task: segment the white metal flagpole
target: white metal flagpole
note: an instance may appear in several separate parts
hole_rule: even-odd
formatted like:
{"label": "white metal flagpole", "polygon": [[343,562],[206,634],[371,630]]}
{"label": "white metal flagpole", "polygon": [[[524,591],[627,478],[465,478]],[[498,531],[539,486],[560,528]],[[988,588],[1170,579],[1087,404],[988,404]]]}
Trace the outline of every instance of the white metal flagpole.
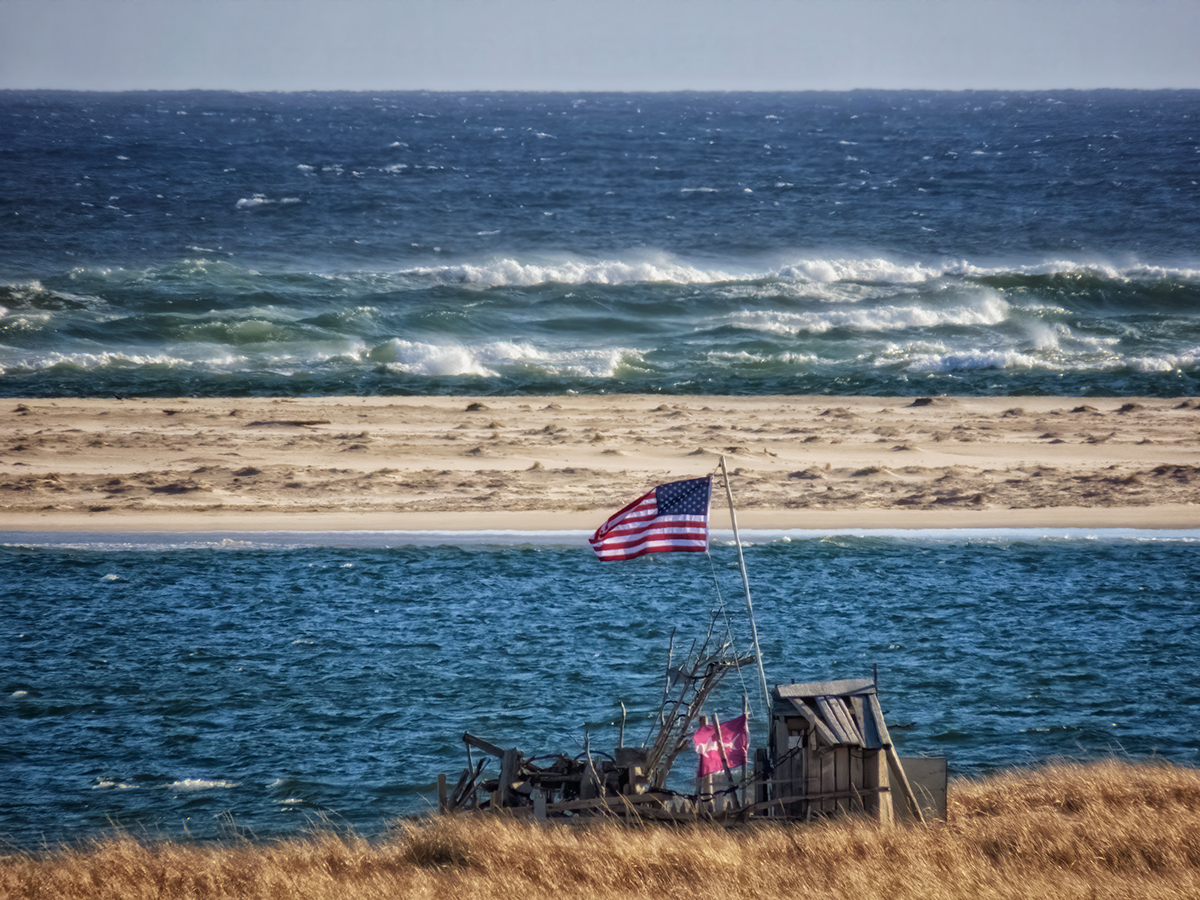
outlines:
{"label": "white metal flagpole", "polygon": [[726,492],[729,504],[732,525],[740,569],[744,585],[756,661],[764,697],[764,716],[769,724],[771,713],[770,695],[762,662],[747,573],[738,528],[725,457],[721,455],[720,464],[724,479]]}

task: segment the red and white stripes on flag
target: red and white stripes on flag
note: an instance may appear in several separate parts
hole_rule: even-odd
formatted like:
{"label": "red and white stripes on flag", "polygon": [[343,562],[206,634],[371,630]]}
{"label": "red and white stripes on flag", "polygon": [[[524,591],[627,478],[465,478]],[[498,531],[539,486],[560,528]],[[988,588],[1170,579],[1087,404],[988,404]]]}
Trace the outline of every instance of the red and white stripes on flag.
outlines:
{"label": "red and white stripes on flag", "polygon": [[709,505],[711,496],[712,478],[708,477],[669,483],[657,487],[617,512],[598,528],[589,541],[601,561],[626,560],[657,552],[703,552],[707,550]]}

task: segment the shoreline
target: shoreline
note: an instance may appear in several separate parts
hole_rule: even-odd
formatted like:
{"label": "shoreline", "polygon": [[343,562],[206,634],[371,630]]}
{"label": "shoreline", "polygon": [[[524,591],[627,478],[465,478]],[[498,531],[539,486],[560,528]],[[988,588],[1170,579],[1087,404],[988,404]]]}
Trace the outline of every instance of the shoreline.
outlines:
{"label": "shoreline", "polygon": [[[0,533],[78,534],[83,533],[173,534],[188,535],[237,533],[358,534],[420,533],[427,532],[473,534],[538,532],[589,535],[608,515],[602,510],[561,514],[550,512],[503,512],[492,515],[457,512],[429,513],[321,513],[315,514],[215,513],[117,514],[103,518],[90,514],[5,514]],[[1040,510],[1014,509],[973,511],[837,510],[737,510],[741,532],[935,531],[1052,530],[1056,529],[1167,531],[1200,530],[1200,505],[1174,505],[1167,507],[1064,507]],[[716,496],[710,519],[712,531],[729,531],[729,517],[723,498]]]}
{"label": "shoreline", "polygon": [[[713,473],[722,455],[728,460],[740,527],[747,529],[1105,528],[1200,529],[1200,401],[1190,399],[1026,397],[659,396],[619,394],[555,396],[73,399],[8,399],[0,407],[0,521],[11,531],[198,533],[208,531],[592,531],[611,514],[658,483]],[[728,510],[719,494],[714,497],[712,528],[729,528]]]}

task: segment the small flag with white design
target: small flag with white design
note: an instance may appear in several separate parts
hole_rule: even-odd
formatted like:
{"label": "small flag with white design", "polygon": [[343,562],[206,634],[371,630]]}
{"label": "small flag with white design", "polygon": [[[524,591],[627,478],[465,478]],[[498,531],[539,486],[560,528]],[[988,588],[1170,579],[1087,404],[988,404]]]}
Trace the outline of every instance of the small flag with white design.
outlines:
{"label": "small flag with white design", "polygon": [[699,727],[693,735],[693,742],[700,759],[698,775],[701,777],[742,766],[747,762],[749,739],[749,723],[747,714],[743,715],[723,723],[715,718],[713,723]]}

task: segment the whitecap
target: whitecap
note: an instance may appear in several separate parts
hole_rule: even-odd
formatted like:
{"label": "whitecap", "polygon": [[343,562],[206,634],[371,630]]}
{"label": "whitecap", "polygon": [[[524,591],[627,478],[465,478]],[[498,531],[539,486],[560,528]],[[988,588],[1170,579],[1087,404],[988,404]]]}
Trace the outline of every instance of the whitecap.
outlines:
{"label": "whitecap", "polygon": [[1084,262],[1069,259],[1055,258],[1032,264],[982,266],[963,260],[943,265],[944,273],[978,278],[985,277],[1001,277],[1007,275],[1036,276],[1089,276],[1118,281],[1134,280],[1143,281],[1175,280],[1182,281],[1200,281],[1200,269],[1142,264],[1121,265],[1094,261]]}
{"label": "whitecap", "polygon": [[1005,321],[1009,314],[1009,304],[997,296],[986,296],[977,303],[957,306],[945,309],[935,309],[917,305],[839,308],[800,313],[766,310],[739,311],[726,317],[732,327],[791,336],[802,334],[823,334],[835,329],[863,332],[893,331],[940,326],[993,326]]}
{"label": "whitecap", "polygon": [[882,258],[816,258],[799,260],[776,270],[775,277],[783,279],[796,279],[821,282],[856,281],[891,283],[921,283],[941,277],[944,272],[939,268],[917,263],[903,264]]}
{"label": "whitecap", "polygon": [[166,786],[168,789],[183,792],[219,789],[229,789],[237,787],[239,783],[221,779],[213,779],[187,778],[172,783]]}
{"label": "whitecap", "polygon": [[622,366],[637,366],[641,361],[640,352],[626,348],[587,348],[546,351],[527,343],[500,341],[473,344],[451,343],[442,345],[393,339],[372,349],[367,355],[368,359],[387,364],[389,368],[408,374],[431,376],[472,375],[495,378],[503,371],[526,371],[566,377],[613,378]]}
{"label": "whitecap", "polygon": [[44,370],[60,367],[72,367],[88,370],[108,368],[129,368],[152,365],[181,366],[189,364],[184,360],[164,354],[138,354],[114,352],[90,353],[55,353],[31,354],[17,361],[10,361],[11,368],[18,369]]}
{"label": "whitecap", "polygon": [[524,263],[511,258],[500,258],[474,265],[469,263],[440,267],[421,267],[407,270],[402,274],[421,276],[444,282],[461,283],[490,287],[507,286],[532,286],[548,283],[583,284],[619,284],[644,282],[703,283],[737,280],[737,276],[721,271],[707,270],[665,258],[638,260],[567,260],[545,264]]}
{"label": "whitecap", "polygon": [[391,368],[405,373],[430,376],[451,376],[472,375],[495,377],[497,373],[481,365],[471,350],[463,345],[441,345],[397,339],[393,339],[369,351],[368,358],[374,361],[388,363]]}
{"label": "whitecap", "polygon": [[239,199],[234,206],[238,209],[253,209],[275,204],[284,205],[293,205],[301,202],[300,198],[296,197],[286,197],[278,199],[272,199],[263,194],[257,193],[251,197]]}
{"label": "whitecap", "polygon": [[907,367],[912,372],[949,372],[969,370],[1002,369],[1021,369],[1052,368],[1046,362],[1030,355],[1014,350],[970,350],[943,354],[919,355],[910,361]]}
{"label": "whitecap", "polygon": [[779,363],[795,366],[812,366],[822,362],[821,358],[814,354],[786,352],[774,354],[756,353],[740,350],[738,351],[712,351],[706,354],[706,360],[715,364],[742,364],[759,365],[773,363]]}
{"label": "whitecap", "polygon": [[1195,369],[1200,363],[1200,346],[1177,354],[1163,354],[1158,356],[1136,357],[1128,361],[1129,367],[1140,373],[1163,373],[1187,369]]}

